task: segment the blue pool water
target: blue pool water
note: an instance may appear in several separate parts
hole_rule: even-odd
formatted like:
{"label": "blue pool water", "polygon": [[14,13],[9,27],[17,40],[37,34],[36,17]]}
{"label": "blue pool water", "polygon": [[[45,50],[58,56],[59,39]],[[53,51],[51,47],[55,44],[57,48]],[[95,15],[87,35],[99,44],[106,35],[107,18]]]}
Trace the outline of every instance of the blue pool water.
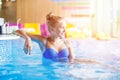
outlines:
{"label": "blue pool water", "polygon": [[[13,51],[9,52],[6,53],[8,54],[0,53],[0,55],[1,59],[5,59],[0,61],[0,80],[120,80],[120,72],[115,70],[110,69],[104,66],[102,66],[98,64],[83,64],[85,63],[77,64],[59,63],[54,63],[48,64],[50,63],[45,64],[42,64],[42,55],[38,45],[37,44],[33,42],[33,48],[32,55],[28,55],[24,54],[23,49],[24,44],[24,40],[23,39],[20,39],[16,40],[12,40],[7,42],[7,45],[5,41],[5,46],[4,48],[9,48]],[[111,64],[111,66],[118,68],[120,67],[120,62],[119,64],[120,57],[116,54],[119,54],[118,49],[116,49],[120,47],[120,45],[117,44],[120,43],[120,41],[111,42],[109,41],[105,42],[103,41],[99,41],[95,42],[94,40],[82,40],[80,41],[76,40],[71,40],[72,44],[74,45],[73,47],[75,52],[77,56],[77,58],[90,58],[103,61],[109,64]],[[110,49],[109,51],[107,50],[104,51],[104,48],[108,47],[107,48],[109,47]],[[114,49],[115,55],[111,49],[111,47]],[[104,53],[103,55],[100,51],[103,51]],[[97,53],[100,52],[101,54]],[[0,42],[1,43],[3,43],[4,42]],[[0,45],[0,46],[3,45],[3,44]],[[96,50],[95,48],[96,45]],[[4,47],[0,47],[2,48]],[[93,49],[94,47],[94,51]],[[106,56],[107,55],[109,56]]]}

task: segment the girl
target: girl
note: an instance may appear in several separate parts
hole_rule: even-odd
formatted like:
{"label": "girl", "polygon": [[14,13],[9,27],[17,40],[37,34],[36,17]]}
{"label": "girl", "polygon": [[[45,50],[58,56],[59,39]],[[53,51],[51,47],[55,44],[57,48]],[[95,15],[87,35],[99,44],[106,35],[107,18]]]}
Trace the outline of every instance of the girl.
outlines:
{"label": "girl", "polygon": [[65,33],[66,21],[65,22],[64,18],[57,16],[56,16],[52,13],[50,11],[50,13],[46,15],[46,19],[48,28],[50,34],[47,38],[40,35],[36,35],[32,34],[29,33],[24,31],[25,30],[18,30],[16,31],[18,35],[19,35],[25,38],[25,50],[30,50],[30,51],[32,50],[31,39],[32,38],[36,40],[39,40],[44,44],[45,48],[44,52],[43,53],[43,57],[50,60],[54,62],[54,61],[57,62],[63,62],[78,63],[91,63],[100,64],[111,68],[113,68],[109,66],[100,62],[94,60],[84,59],[75,59],[75,56],[72,49],[70,42],[64,38]]}

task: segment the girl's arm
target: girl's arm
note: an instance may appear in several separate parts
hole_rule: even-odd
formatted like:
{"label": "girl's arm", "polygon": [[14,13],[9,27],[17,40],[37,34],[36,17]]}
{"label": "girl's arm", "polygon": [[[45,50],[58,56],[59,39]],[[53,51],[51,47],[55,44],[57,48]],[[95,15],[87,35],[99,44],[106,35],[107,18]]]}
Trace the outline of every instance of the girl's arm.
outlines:
{"label": "girl's arm", "polygon": [[33,39],[40,40],[44,43],[45,42],[45,38],[39,35],[31,34],[23,30],[18,30],[16,31],[17,35],[19,35],[25,38],[24,51],[27,55],[29,51],[29,55],[30,54],[32,49],[31,38]]}
{"label": "girl's arm", "polygon": [[72,64],[73,61],[74,63],[75,55],[72,48],[71,44],[68,40],[67,43],[67,45],[69,53],[69,60]]}
{"label": "girl's arm", "polygon": [[26,39],[32,38],[38,40],[44,41],[45,39],[45,38],[39,35],[31,34],[27,32],[24,30],[16,30],[16,33],[21,36],[25,38]]}

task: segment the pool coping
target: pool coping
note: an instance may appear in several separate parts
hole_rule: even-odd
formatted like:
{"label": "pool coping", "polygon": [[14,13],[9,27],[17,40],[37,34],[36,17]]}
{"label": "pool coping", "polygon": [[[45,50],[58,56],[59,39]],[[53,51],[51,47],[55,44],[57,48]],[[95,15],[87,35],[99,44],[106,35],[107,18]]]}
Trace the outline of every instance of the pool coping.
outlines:
{"label": "pool coping", "polygon": [[12,35],[0,35],[0,40],[10,40],[19,39],[21,37],[16,35],[10,34]]}

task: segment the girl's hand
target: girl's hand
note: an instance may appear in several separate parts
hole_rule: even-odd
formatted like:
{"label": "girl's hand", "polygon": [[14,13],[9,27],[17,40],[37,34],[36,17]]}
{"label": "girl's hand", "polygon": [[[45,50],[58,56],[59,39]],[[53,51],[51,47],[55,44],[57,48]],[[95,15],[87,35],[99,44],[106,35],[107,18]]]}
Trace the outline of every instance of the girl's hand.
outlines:
{"label": "girl's hand", "polygon": [[32,46],[31,39],[30,38],[26,38],[24,46],[24,51],[25,53],[30,55],[32,50]]}

